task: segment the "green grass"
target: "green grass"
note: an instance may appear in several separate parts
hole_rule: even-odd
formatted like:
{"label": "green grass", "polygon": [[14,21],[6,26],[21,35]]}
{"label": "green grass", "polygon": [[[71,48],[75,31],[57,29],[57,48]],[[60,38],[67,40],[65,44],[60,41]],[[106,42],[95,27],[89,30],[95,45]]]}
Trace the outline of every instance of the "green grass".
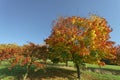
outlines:
{"label": "green grass", "polygon": [[[101,68],[105,69],[109,69],[116,70],[120,70],[120,66],[112,65],[106,65]],[[87,67],[92,68],[99,68],[99,66],[94,64],[86,64]]]}
{"label": "green grass", "polygon": [[85,80],[120,80],[120,75],[116,75],[108,74],[102,74],[88,71],[84,71],[82,75],[82,79]]}
{"label": "green grass", "polygon": [[[31,68],[31,73],[30,71],[29,77],[33,79],[31,80],[77,80],[76,68],[75,70],[73,62],[70,61],[69,63],[69,67],[65,67],[65,63],[61,63],[53,65],[51,62],[47,62],[49,63],[47,67],[46,66],[45,70],[41,69],[40,70],[36,72],[34,71],[34,67]],[[101,71],[98,65],[85,64],[87,65],[87,69],[85,70],[80,71],[82,72],[81,76],[81,80],[120,80],[120,66],[111,65],[107,65],[103,67],[102,67]],[[17,66],[14,67],[10,70],[8,69],[9,65],[7,62],[2,62],[0,66],[0,80],[22,80],[21,78],[25,72],[26,71],[25,67]]]}

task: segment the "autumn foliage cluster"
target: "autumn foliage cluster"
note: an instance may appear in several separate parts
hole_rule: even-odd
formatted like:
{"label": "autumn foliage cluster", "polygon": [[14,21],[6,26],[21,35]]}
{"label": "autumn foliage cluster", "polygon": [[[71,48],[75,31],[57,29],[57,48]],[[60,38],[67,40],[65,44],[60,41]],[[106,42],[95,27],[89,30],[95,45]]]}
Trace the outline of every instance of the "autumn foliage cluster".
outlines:
{"label": "autumn foliage cluster", "polygon": [[44,45],[37,45],[31,42],[28,44],[26,44],[22,46],[19,46],[15,44],[1,44],[0,47],[0,61],[7,61],[12,64],[11,65],[9,68],[10,69],[17,65],[24,66],[26,66],[26,73],[23,78],[23,80],[27,80],[26,79],[29,73],[31,67],[33,64],[36,68],[36,70],[39,70],[40,68],[44,68],[44,64],[43,64],[39,61],[41,60],[45,61],[47,56],[47,47]]}
{"label": "autumn foliage cluster", "polygon": [[[114,42],[109,40],[110,39],[110,35],[109,35],[112,30],[108,25],[106,20],[103,18],[96,16],[92,16],[89,18],[85,18],[73,16],[74,17],[64,17],[66,18],[61,17],[54,23],[51,35],[45,40],[46,44],[48,44],[50,48],[55,49],[53,50],[59,51],[55,53],[57,53],[64,52],[69,54],[67,55],[75,56],[79,56],[76,61],[82,61],[79,63],[83,62],[94,63],[96,60],[98,64],[102,63],[100,62],[102,58],[114,58],[115,56],[115,52],[116,50],[114,46]],[[73,58],[75,59],[77,57]]]}
{"label": "autumn foliage cluster", "polygon": [[24,65],[29,63],[33,64],[37,64],[38,65],[35,65],[40,67],[37,63],[38,62],[33,62],[37,60],[37,59],[41,59],[45,60],[47,58],[45,58],[47,51],[47,47],[44,45],[37,45],[33,43],[30,42],[29,44],[26,44],[22,46],[19,46],[15,44],[1,44],[0,47],[0,58],[1,62],[3,60],[10,60],[12,64],[12,66],[16,65],[17,64]]}

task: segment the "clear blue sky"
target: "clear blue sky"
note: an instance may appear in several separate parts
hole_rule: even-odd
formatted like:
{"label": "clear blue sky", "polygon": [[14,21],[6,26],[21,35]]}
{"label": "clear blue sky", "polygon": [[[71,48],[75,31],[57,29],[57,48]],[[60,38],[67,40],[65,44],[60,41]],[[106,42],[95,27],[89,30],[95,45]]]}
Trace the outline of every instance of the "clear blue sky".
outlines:
{"label": "clear blue sky", "polygon": [[56,19],[57,17],[62,16],[72,16],[74,15],[84,17],[88,17],[90,13],[95,14],[96,14],[107,19],[109,25],[113,28],[113,32],[111,34],[111,40],[115,41],[118,44],[120,44],[120,0],[0,0],[0,43],[16,43],[20,45],[27,43],[27,41],[31,41],[35,43],[40,44],[44,42],[42,41],[50,35],[50,33],[52,25],[52,21]]}

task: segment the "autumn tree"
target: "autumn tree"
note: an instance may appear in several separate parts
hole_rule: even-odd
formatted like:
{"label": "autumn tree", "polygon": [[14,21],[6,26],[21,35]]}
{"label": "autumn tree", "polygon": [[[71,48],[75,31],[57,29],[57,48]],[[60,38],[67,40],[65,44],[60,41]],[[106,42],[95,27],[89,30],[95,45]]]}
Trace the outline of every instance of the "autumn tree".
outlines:
{"label": "autumn tree", "polygon": [[11,61],[11,60],[15,54],[19,53],[20,51],[20,47],[16,44],[0,44],[0,60],[3,61],[9,61],[7,62]]}
{"label": "autumn tree", "polygon": [[47,47],[44,45],[38,45],[31,42],[28,44],[26,44],[22,46],[22,52],[14,56],[15,58],[13,63],[17,64],[16,63],[16,62],[20,64],[18,65],[24,66],[25,64],[26,68],[26,72],[23,78],[23,80],[26,80],[27,76],[28,77],[31,66],[34,65],[36,66],[35,71],[39,70],[40,68],[44,68],[44,64],[40,63],[40,60],[46,60],[47,51]]}
{"label": "autumn tree", "polygon": [[0,47],[0,61],[4,61],[6,60],[10,62],[11,64],[12,65],[8,68],[11,69],[15,66],[18,65],[26,67],[26,72],[24,76],[23,75],[23,80],[26,80],[27,76],[28,77],[30,70],[31,66],[34,65],[35,65],[36,69],[35,67],[35,71],[39,70],[40,68],[44,68],[44,64],[40,63],[40,59],[41,60],[45,61],[47,58],[47,49],[46,45],[43,45],[35,44],[31,42],[28,44],[26,44],[22,46],[19,46],[15,44],[1,44]]}
{"label": "autumn tree", "polygon": [[1,44],[0,47],[0,61],[7,61],[11,63],[11,66],[8,68],[10,69],[17,65],[23,66],[26,67],[26,72],[24,76],[23,75],[23,80],[26,80],[27,76],[28,77],[30,70],[31,66],[34,65],[35,65],[36,69],[35,67],[35,71],[39,70],[40,68],[44,68],[44,64],[40,63],[40,59],[41,60],[45,61],[47,59],[47,55],[46,57],[48,50],[47,52],[47,48],[46,45],[41,45],[35,44],[31,42],[28,44],[26,44],[22,46],[19,46],[15,44]]}
{"label": "autumn tree", "polygon": [[61,54],[65,52],[66,52],[66,54],[70,56],[71,60],[74,62],[77,69],[78,78],[80,79],[80,68],[79,66],[86,62],[91,63],[96,63],[100,65],[101,65],[105,64],[100,60],[107,57],[108,58],[114,58],[113,54],[115,54],[115,51],[113,45],[115,43],[109,40],[110,38],[109,34],[112,30],[107,23],[107,21],[105,19],[95,15],[93,15],[89,17],[91,18],[85,18],[73,16],[71,17],[61,17],[57,19],[53,25],[52,32],[50,36],[45,40],[46,44],[50,46],[48,47],[54,49],[54,50],[57,56],[58,53]]}

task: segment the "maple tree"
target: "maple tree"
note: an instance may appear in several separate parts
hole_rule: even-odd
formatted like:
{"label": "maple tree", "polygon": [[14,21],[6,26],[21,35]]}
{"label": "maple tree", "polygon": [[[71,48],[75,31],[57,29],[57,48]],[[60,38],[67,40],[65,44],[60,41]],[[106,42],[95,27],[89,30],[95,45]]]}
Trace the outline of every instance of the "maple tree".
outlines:
{"label": "maple tree", "polygon": [[14,59],[15,63],[17,61],[21,62],[19,64],[22,66],[26,65],[24,66],[26,66],[26,70],[27,70],[25,75],[24,76],[23,80],[27,80],[26,79],[29,73],[31,66],[34,65],[36,66],[35,71],[39,70],[40,68],[44,68],[44,64],[40,63],[40,60],[46,60],[47,51],[47,47],[44,45],[37,45],[31,42],[28,44],[26,44],[22,46],[22,52],[21,53],[16,55],[15,57],[15,61]]}
{"label": "maple tree", "polygon": [[27,76],[28,77],[30,69],[32,65],[35,65],[36,69],[35,67],[35,71],[39,70],[40,68],[44,68],[44,64],[43,64],[39,61],[41,60],[45,61],[47,58],[47,51],[48,53],[46,45],[38,45],[31,42],[28,44],[26,44],[22,46],[14,45],[16,44],[1,44],[0,47],[0,60],[3,61],[7,60],[8,61],[11,63],[11,67],[9,69],[13,68],[14,66],[18,65],[26,67],[26,72],[24,76],[23,75],[23,80],[26,80]]}
{"label": "maple tree", "polygon": [[78,78],[80,79],[80,70],[79,66],[86,62],[89,63],[96,63],[102,66],[103,64],[104,66],[104,62],[101,62],[101,59],[106,58],[115,58],[114,54],[115,54],[114,42],[109,40],[110,39],[110,35],[109,34],[112,30],[107,23],[107,22],[104,18],[94,15],[93,15],[89,17],[91,18],[85,18],[73,16],[71,17],[61,17],[57,19],[53,26],[51,35],[45,40],[46,44],[50,46],[48,47],[54,49],[54,50],[56,54],[52,54],[57,56],[60,56],[57,54],[61,54],[65,52],[66,52],[66,54],[70,56],[71,60],[74,62],[77,69]]}

